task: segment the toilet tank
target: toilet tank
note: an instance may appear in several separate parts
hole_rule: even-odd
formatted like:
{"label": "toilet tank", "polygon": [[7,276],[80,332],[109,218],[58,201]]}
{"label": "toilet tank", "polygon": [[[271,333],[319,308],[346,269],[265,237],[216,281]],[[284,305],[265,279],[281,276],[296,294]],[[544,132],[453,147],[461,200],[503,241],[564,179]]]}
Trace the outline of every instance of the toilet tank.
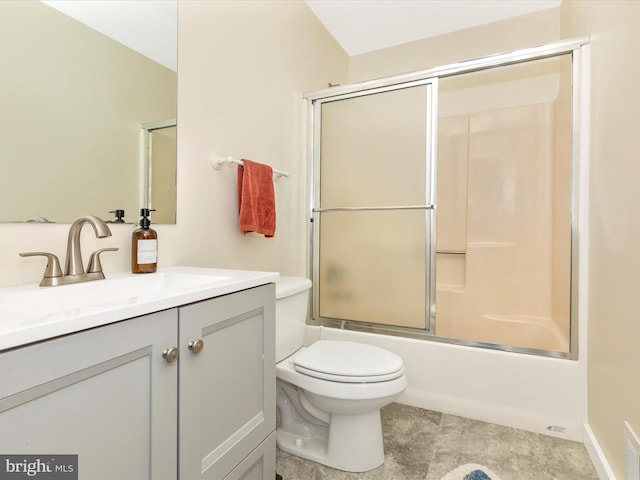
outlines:
{"label": "toilet tank", "polygon": [[281,276],[276,285],[275,319],[276,323],[276,363],[287,357],[303,346],[304,335],[308,309],[310,288],[312,284],[309,279],[302,277],[291,277]]}

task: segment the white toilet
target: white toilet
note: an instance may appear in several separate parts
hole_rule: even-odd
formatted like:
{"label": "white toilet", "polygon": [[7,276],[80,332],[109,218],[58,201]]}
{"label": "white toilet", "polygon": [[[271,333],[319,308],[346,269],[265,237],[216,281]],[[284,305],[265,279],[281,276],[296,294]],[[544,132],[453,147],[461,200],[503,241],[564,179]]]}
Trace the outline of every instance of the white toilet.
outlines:
{"label": "white toilet", "polygon": [[308,308],[310,279],[296,277],[282,277],[276,284],[276,319],[277,443],[281,450],[343,471],[362,472],[378,467],[385,461],[380,415],[380,408],[394,401],[406,389],[407,381],[401,357],[378,347],[355,342],[320,340],[308,347],[302,347]]}

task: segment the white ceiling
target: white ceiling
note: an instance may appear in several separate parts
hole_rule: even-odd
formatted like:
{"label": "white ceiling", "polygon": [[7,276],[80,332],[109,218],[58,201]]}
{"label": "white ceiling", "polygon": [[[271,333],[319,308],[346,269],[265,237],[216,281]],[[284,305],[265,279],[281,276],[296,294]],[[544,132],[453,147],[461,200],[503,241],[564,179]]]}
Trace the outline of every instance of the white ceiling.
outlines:
{"label": "white ceiling", "polygon": [[[504,19],[559,6],[563,0],[304,0],[348,55],[355,55]],[[175,71],[177,67],[177,0],[40,0],[167,67]]]}
{"label": "white ceiling", "polygon": [[304,0],[348,55],[355,55],[475,26],[559,6],[563,0]]}
{"label": "white ceiling", "polygon": [[44,3],[81,22],[95,30],[121,43],[143,55],[148,57],[168,68],[177,71],[177,0],[40,0]]}

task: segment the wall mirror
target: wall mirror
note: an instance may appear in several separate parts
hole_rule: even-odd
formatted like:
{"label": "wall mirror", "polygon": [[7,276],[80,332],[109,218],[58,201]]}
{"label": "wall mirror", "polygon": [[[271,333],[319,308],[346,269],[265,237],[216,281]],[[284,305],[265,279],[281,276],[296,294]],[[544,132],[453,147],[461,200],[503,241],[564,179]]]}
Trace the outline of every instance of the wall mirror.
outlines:
{"label": "wall mirror", "polygon": [[[140,207],[157,208],[152,218],[154,223],[175,223],[176,118],[177,76],[175,65],[177,33],[176,1],[84,2],[7,0],[0,2],[0,56],[3,66],[0,95],[0,222],[43,222],[70,223],[80,215],[93,214],[107,220],[116,220],[111,211],[125,210],[125,223],[137,222]],[[136,12],[100,12],[98,16],[105,21],[110,15],[122,29],[125,16],[135,15],[142,28],[134,28],[138,34],[159,22],[158,15],[172,16],[174,24],[171,30],[160,32],[162,36],[173,35],[171,40],[174,50],[162,64],[115,40],[61,11],[64,4],[83,4],[95,14],[100,5],[139,7]],[[160,159],[153,158],[154,154],[162,153]]]}

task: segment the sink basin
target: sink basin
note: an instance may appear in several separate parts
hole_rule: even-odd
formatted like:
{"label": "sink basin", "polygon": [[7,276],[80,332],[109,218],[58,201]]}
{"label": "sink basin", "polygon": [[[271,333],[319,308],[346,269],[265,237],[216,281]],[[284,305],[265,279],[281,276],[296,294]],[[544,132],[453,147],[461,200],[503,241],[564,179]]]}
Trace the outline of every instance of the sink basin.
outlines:
{"label": "sink basin", "polygon": [[35,285],[16,287],[0,288],[0,351],[6,349],[71,333],[212,298],[276,281],[279,277],[278,273],[236,270],[228,270],[188,267],[165,267],[152,274],[112,274],[103,280],[53,287],[39,287]]}
{"label": "sink basin", "polygon": [[161,272],[161,273],[110,278],[103,280],[63,286],[40,288],[34,291],[19,292],[12,294],[0,295],[0,311],[29,315],[51,315],[67,311],[71,315],[77,314],[84,309],[96,309],[109,308],[116,304],[137,302],[165,296],[225,280],[229,280],[230,276],[205,275],[177,272]]}

